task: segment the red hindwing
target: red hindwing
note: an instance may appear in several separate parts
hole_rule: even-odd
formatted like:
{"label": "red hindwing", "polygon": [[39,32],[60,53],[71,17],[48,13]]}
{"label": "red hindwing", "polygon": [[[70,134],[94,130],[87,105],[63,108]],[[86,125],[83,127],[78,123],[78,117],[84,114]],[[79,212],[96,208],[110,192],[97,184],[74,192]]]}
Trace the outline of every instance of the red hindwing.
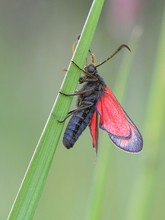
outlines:
{"label": "red hindwing", "polygon": [[99,127],[107,132],[109,135],[114,144],[124,150],[131,152],[137,152],[141,151],[143,143],[143,141],[140,133],[134,124],[125,112],[111,91],[108,87],[105,87],[104,95],[98,100],[96,107],[97,112],[94,113],[94,114],[90,122],[90,128],[93,141],[93,145],[96,146],[98,133],[94,131],[96,131],[97,123],[96,117],[97,113],[98,112],[100,116],[100,120]]}
{"label": "red hindwing", "polygon": [[91,121],[90,119],[90,123],[89,125],[92,138],[93,146],[96,150],[97,151],[98,136],[98,113],[95,111],[93,115]]}

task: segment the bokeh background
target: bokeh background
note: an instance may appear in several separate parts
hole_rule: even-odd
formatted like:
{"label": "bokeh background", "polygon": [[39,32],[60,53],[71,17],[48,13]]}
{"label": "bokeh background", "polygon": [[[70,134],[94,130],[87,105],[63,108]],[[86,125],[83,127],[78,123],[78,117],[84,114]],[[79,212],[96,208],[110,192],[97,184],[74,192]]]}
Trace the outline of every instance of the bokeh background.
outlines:
{"label": "bokeh background", "polygon": [[[165,219],[165,177],[164,173],[165,163],[165,153],[163,117],[160,118],[159,110],[165,108],[162,99],[163,93],[154,99],[157,103],[151,101],[151,94],[156,94],[157,89],[163,88],[162,84],[154,86],[154,80],[157,79],[156,68],[162,30],[163,13],[165,5],[164,0],[106,0],[91,47],[100,62],[107,57],[119,46],[124,43],[128,44],[133,52],[121,52],[112,60],[100,68],[101,73],[122,104],[124,108],[136,124],[144,137],[144,148],[141,154],[135,155],[126,153],[115,148],[108,139],[104,140],[105,135],[101,130],[99,148],[106,148],[109,155],[109,161],[107,165],[106,180],[101,200],[100,215],[99,219],[132,220],[136,219],[143,220]],[[52,1],[40,0],[0,0],[0,114],[0,219],[6,219],[34,150],[59,90],[65,74],[62,69],[67,68],[72,55],[71,46],[82,28],[91,5],[92,1],[65,0],[61,1],[57,0]],[[93,179],[99,158],[91,147],[91,137],[87,128],[72,150],[66,150],[60,141],[42,196],[34,217],[35,220],[49,220],[60,219],[64,220],[77,219],[81,220],[85,219],[93,186]],[[124,93],[120,95],[120,85],[117,81],[123,65],[123,54],[129,63],[131,59],[130,72]],[[161,83],[165,82],[165,78],[162,74]],[[160,121],[159,125],[153,124]],[[161,57],[165,58],[165,52]]]}

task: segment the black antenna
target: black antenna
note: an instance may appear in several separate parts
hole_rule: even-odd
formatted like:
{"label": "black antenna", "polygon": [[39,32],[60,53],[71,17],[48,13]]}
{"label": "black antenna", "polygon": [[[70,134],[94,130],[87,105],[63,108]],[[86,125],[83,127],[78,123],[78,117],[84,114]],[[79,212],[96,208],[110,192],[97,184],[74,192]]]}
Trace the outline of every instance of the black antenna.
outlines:
{"label": "black antenna", "polygon": [[100,66],[108,61],[118,53],[122,48],[126,48],[130,51],[131,51],[129,47],[125,44],[122,44],[114,53],[105,60],[97,65],[96,64],[96,68]]}

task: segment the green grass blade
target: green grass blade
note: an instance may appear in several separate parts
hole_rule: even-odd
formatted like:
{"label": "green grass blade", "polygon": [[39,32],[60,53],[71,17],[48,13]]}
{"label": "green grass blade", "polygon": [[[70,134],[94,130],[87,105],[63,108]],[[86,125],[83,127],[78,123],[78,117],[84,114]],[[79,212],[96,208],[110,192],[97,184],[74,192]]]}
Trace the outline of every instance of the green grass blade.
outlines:
{"label": "green grass blade", "polygon": [[[28,168],[17,195],[10,213],[7,219],[14,220],[27,220],[32,219],[39,201],[46,179],[48,175],[49,169],[52,162],[57,145],[63,128],[64,123],[58,123],[56,119],[63,119],[66,115],[70,107],[72,99],[71,97],[66,97],[62,95],[58,95],[47,122],[41,136]],[[72,58],[80,67],[83,67],[84,62],[86,58],[98,21],[104,1],[102,0],[95,0],[92,5],[88,16],[86,21],[79,41]],[[73,93],[77,85],[78,80],[80,75],[80,70],[70,63],[65,79],[61,88],[62,91],[66,93]]]}

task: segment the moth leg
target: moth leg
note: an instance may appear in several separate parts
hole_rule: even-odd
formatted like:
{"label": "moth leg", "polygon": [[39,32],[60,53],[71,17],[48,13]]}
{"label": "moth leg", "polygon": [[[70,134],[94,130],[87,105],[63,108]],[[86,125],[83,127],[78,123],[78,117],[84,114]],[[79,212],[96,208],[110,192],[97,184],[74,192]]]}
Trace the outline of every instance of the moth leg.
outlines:
{"label": "moth leg", "polygon": [[76,91],[75,93],[71,94],[67,94],[60,91],[58,92],[61,94],[65,96],[74,96],[83,94],[94,91],[95,90],[95,86],[90,88],[89,89]]}
{"label": "moth leg", "polygon": [[62,123],[68,118],[75,113],[79,111],[81,111],[90,107],[94,105],[92,104],[94,103],[88,102],[89,104],[88,105],[80,106],[76,109],[69,112],[68,113],[66,117],[62,120],[56,120],[60,123]]}
{"label": "moth leg", "polygon": [[96,78],[92,78],[80,77],[79,82],[79,84],[86,82],[95,82],[99,80]]}
{"label": "moth leg", "polygon": [[59,93],[65,96],[72,96],[78,95],[80,94],[76,94],[78,93],[76,92],[72,94],[67,94],[60,91],[59,92]]}
{"label": "moth leg", "polygon": [[68,112],[67,116],[62,120],[56,120],[60,123],[62,123],[73,114],[74,114],[76,110],[71,110],[73,111]]}
{"label": "moth leg", "polygon": [[96,87],[94,86],[88,89],[83,90],[85,89],[83,89],[75,92],[75,94],[80,95],[90,92],[96,91],[95,90]]}

